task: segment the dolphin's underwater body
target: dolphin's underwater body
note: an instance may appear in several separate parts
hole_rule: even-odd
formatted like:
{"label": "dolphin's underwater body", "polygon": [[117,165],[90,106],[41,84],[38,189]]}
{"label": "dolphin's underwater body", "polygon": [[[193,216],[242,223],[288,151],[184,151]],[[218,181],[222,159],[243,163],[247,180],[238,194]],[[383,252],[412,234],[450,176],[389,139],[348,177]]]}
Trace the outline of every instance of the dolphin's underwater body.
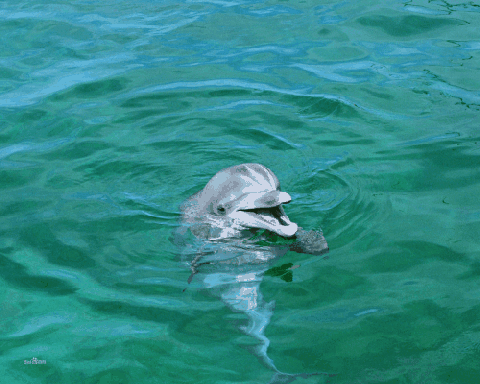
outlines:
{"label": "dolphin's underwater body", "polygon": [[[266,303],[263,299],[259,287],[264,274],[276,260],[290,250],[301,253],[320,255],[328,252],[328,246],[321,232],[303,230],[290,220],[285,213],[282,205],[291,202],[290,194],[281,191],[279,181],[271,170],[260,164],[247,163],[220,170],[203,189],[192,196],[181,206],[181,225],[174,236],[175,242],[182,247],[182,261],[188,264],[192,271],[189,284],[195,276],[195,281],[201,281],[203,287],[208,288],[235,312],[244,312],[248,317],[248,324],[241,330],[246,334],[259,340],[260,344],[256,347],[255,354],[262,360],[264,364],[276,372],[270,383],[290,382],[299,376],[305,377],[312,374],[287,374],[279,371],[267,354],[269,339],[263,334],[273,312],[275,302]],[[274,236],[282,241],[268,241]]]}

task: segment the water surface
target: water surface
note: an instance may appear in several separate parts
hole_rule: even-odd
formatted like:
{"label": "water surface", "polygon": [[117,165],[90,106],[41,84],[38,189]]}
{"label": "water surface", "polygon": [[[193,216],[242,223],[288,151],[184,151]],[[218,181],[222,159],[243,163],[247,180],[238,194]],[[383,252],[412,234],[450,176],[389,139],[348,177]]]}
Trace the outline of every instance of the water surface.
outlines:
{"label": "water surface", "polygon": [[[260,341],[242,332],[248,316],[232,309],[196,281],[188,285],[190,270],[178,260],[178,251],[168,239],[177,224],[180,202],[203,187],[220,168],[256,161],[272,169],[294,201],[286,207],[289,218],[308,230],[322,228],[331,248],[327,258],[290,252],[275,262],[276,272],[264,275],[259,287],[266,302],[275,302],[275,309],[264,331],[269,341],[268,356],[283,373],[327,372],[333,375],[297,377],[297,383],[478,383],[480,352],[480,205],[479,201],[480,161],[480,7],[473,2],[419,1],[390,2],[282,1],[58,1],[48,4],[38,1],[0,3],[0,266],[1,300],[0,371],[7,383],[270,383],[273,373],[253,351]],[[46,364],[24,364],[36,357]]]}

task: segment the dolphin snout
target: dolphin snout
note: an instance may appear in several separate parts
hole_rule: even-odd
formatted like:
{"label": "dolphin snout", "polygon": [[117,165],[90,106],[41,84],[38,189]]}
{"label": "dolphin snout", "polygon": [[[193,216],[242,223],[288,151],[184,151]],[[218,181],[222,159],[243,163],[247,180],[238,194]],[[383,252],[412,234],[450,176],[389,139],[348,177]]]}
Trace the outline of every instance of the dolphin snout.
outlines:
{"label": "dolphin snout", "polygon": [[277,201],[282,204],[288,204],[292,199],[290,195],[286,192],[280,192],[277,198]]}

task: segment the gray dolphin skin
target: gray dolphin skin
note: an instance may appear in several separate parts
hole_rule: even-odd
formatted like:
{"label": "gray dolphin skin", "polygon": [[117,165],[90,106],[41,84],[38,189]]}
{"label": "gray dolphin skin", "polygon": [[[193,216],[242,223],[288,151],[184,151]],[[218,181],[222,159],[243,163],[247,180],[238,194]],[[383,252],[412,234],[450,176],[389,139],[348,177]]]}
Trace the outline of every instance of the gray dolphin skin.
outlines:
{"label": "gray dolphin skin", "polygon": [[[199,288],[207,288],[213,295],[218,297],[233,311],[247,314],[248,323],[241,329],[244,333],[257,339],[259,343],[254,350],[254,354],[269,368],[276,372],[269,383],[288,383],[298,378],[326,373],[290,374],[279,371],[267,354],[269,340],[263,333],[270,320],[275,306],[274,301],[266,303],[260,291],[260,284],[265,273],[277,259],[290,250],[301,253],[321,255],[329,251],[328,246],[321,231],[305,231],[289,219],[281,205],[291,202],[290,194],[281,191],[279,181],[271,170],[262,165],[254,163],[247,163],[223,169],[216,173],[203,189],[192,196],[181,206],[181,225],[174,234],[173,241],[182,248],[181,255],[182,261],[191,268],[192,273],[188,281]],[[272,237],[276,237],[278,241],[271,241]]]}

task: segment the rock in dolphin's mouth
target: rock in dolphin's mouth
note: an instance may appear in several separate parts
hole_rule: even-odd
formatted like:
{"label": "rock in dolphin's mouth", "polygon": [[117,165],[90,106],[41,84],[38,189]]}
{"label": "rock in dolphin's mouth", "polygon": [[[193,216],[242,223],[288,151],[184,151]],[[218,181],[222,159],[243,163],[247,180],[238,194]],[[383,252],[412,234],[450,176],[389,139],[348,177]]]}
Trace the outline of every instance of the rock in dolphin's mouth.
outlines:
{"label": "rock in dolphin's mouth", "polygon": [[261,228],[269,230],[276,233],[281,236],[286,237],[291,237],[296,233],[298,226],[290,221],[284,211],[282,205],[267,208],[238,209],[237,214],[241,220],[241,224],[250,228]]}

